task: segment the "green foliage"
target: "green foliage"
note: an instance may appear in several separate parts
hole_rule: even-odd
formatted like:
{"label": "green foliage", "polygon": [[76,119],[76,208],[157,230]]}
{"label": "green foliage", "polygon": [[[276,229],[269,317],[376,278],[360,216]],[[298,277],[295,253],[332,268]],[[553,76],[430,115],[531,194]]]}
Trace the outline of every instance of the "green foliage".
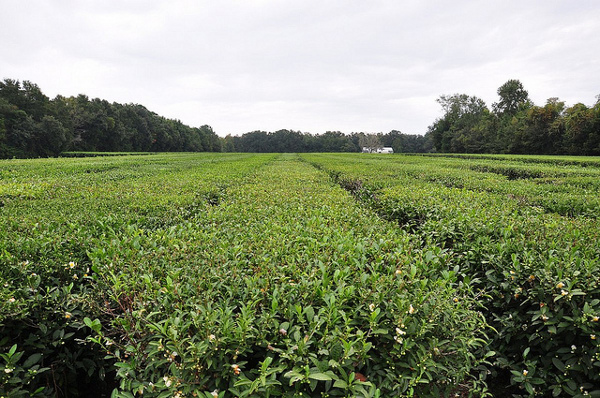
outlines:
{"label": "green foliage", "polygon": [[376,134],[354,133],[347,135],[337,131],[328,131],[323,134],[316,134],[304,133],[287,130],[281,130],[271,133],[260,131],[249,132],[240,136],[228,136],[223,139],[223,152],[246,152],[265,153],[281,152],[286,153],[291,152],[295,153],[314,152],[360,152],[364,148],[369,148],[373,151],[383,146],[393,147],[395,153],[417,153],[430,152],[432,148],[430,142],[424,136],[404,134],[398,131],[394,130],[386,134]]}
{"label": "green foliage", "polygon": [[598,341],[600,303],[599,254],[597,243],[598,192],[600,187],[597,183],[600,166],[598,159],[512,158],[499,161],[489,157],[465,161],[413,157],[393,160],[375,156],[363,158],[359,167],[354,158],[333,156],[305,157],[328,171],[360,200],[385,218],[394,221],[426,242],[444,248],[448,254],[447,269],[459,272],[474,291],[480,292],[484,316],[497,333],[490,333],[487,348],[495,352],[493,366],[489,368],[492,386],[510,378],[514,394],[527,395],[581,396],[585,394],[598,395],[600,356]]}
{"label": "green foliage", "polygon": [[257,131],[249,132],[240,136],[228,136],[222,141],[226,152],[230,152],[279,153],[314,152],[360,152],[359,139],[359,135],[355,134],[349,136],[336,131],[329,131],[320,135],[316,135],[288,130],[280,130],[269,133],[262,131]]}
{"label": "green foliage", "polygon": [[523,84],[519,80],[511,79],[498,88],[497,93],[500,98],[499,102],[494,104],[493,106],[495,113],[502,115],[504,117],[510,117],[516,114],[521,109],[527,106],[530,101],[528,93],[524,88]]}
{"label": "green foliage", "polygon": [[[39,353],[40,368],[50,368],[18,386],[26,392],[48,395],[74,390],[84,391],[87,383],[104,383],[107,389],[117,382],[116,396],[130,396],[143,391],[148,396],[201,395],[274,396],[315,395],[346,396],[427,395],[451,391],[458,383],[469,382],[484,390],[485,385],[472,371],[489,359],[473,354],[484,347],[488,330],[471,289],[459,286],[457,274],[429,272],[429,265],[447,262],[446,254],[435,247],[422,247],[408,235],[365,211],[342,189],[331,185],[327,175],[292,156],[277,158],[273,155],[147,156],[23,161],[6,161],[1,171],[14,177],[3,186],[2,300],[11,305],[3,307],[1,334],[17,344],[25,359]],[[15,372],[23,373],[39,363],[15,361]]]}
{"label": "green foliage", "polygon": [[[477,134],[476,130],[478,125],[485,117],[488,112],[484,102],[480,99],[476,97],[463,94],[455,94],[450,96],[443,95],[437,100],[444,110],[445,113],[444,117],[436,121],[430,129],[434,144],[437,150],[441,152],[464,152],[472,146],[467,141],[471,140],[473,135]],[[471,152],[479,152],[475,150]]]}
{"label": "green foliage", "polygon": [[90,385],[116,397],[149,396],[253,397],[350,396],[354,397],[489,395],[501,384],[504,394],[574,396],[598,394],[600,288],[597,235],[600,160],[594,158],[393,156],[364,154],[177,154],[1,161],[0,170],[0,394],[4,396],[84,396]]}
{"label": "green foliage", "polygon": [[529,99],[528,94],[519,80],[509,80],[498,89],[499,102],[493,104],[492,111],[488,110],[482,100],[462,94],[455,94],[451,96],[442,95],[438,100],[444,111],[444,116],[438,119],[429,127],[426,137],[430,138],[437,152],[466,153],[559,154],[584,155],[600,155],[600,105],[589,108],[582,104],[577,104],[569,108],[557,98],[549,98],[545,107],[535,106]]}
{"label": "green foliage", "polygon": [[0,158],[58,156],[64,150],[87,151],[206,151],[221,152],[221,144],[219,139],[209,126],[194,128],[184,125],[180,121],[167,119],[159,116],[140,105],[111,103],[97,98],[91,100],[85,95],[67,98],[59,96],[51,100],[43,94],[37,85],[27,81],[21,82],[7,79],[0,83]]}

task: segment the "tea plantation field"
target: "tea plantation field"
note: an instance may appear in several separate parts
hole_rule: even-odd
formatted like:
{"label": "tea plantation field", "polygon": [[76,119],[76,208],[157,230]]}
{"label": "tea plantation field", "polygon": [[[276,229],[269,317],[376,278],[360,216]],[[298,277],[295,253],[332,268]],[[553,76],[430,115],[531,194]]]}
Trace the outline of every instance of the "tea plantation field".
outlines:
{"label": "tea plantation field", "polygon": [[600,162],[599,158],[500,156],[413,156],[354,154],[148,154],[144,155],[0,161],[0,397],[301,397],[584,396],[600,396]]}

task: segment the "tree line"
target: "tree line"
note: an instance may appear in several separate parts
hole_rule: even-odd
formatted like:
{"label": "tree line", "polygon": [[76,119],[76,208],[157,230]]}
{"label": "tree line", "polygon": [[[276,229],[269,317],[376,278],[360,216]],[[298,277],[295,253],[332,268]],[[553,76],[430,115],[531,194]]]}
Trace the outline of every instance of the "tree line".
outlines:
{"label": "tree line", "polygon": [[376,134],[370,133],[353,133],[348,135],[338,131],[328,131],[323,134],[314,134],[284,129],[273,132],[259,131],[250,132],[239,136],[226,136],[223,140],[222,149],[226,152],[349,152],[360,152],[365,148],[374,149],[384,147],[392,147],[396,153],[405,152],[415,153],[422,152],[428,152],[432,150],[431,142],[425,136],[404,134],[397,130],[393,130],[386,134],[380,133]]}
{"label": "tree line", "polygon": [[430,137],[436,152],[475,153],[545,154],[550,155],[600,155],[600,95],[594,105],[589,107],[581,103],[568,107],[557,98],[549,98],[544,106],[534,105],[521,82],[513,79],[500,86],[497,91],[499,99],[490,110],[482,99],[465,94],[443,95],[437,100],[444,110],[444,115],[430,126],[426,135]]}
{"label": "tree line", "polygon": [[428,128],[426,135],[412,135],[393,130],[386,134],[361,132],[346,134],[337,131],[315,134],[284,129],[273,132],[254,131],[238,136],[219,137],[210,126],[190,127],[177,120],[167,119],[137,104],[121,104],[96,98],[91,100],[85,95],[66,97],[58,95],[53,100],[43,94],[37,85],[28,81],[6,79],[0,82],[0,158],[57,156],[66,151],[147,152],[188,151],[261,152],[359,152],[366,148],[392,147],[395,153],[447,152],[460,153],[566,154],[571,155],[600,155],[600,99],[591,107],[579,103],[569,107],[557,98],[550,98],[544,106],[535,106],[519,80],[509,80],[497,90],[499,100],[489,108],[481,98],[464,94],[442,95],[437,100],[445,113]]}
{"label": "tree line", "polygon": [[53,100],[46,96],[37,85],[28,81],[6,79],[0,82],[0,158],[57,156],[66,151],[148,152],[179,151],[221,151],[221,141],[211,127],[206,125],[198,128],[190,127],[177,120],[167,119],[150,111],[141,105],[112,103],[98,98],[90,99],[85,95],[73,97],[56,96]]}
{"label": "tree line", "polygon": [[6,79],[0,82],[0,158],[57,156],[66,151],[137,152],[202,151],[249,152],[360,152],[364,146],[384,146],[393,147],[395,152],[425,152],[431,150],[431,143],[422,136],[404,134],[395,130],[385,134],[354,133],[349,135],[336,131],[330,131],[319,135],[283,129],[275,132],[255,131],[238,136],[219,137],[208,124],[197,128],[190,127],[177,120],[168,119],[158,115],[141,105],[112,103],[98,98],[90,99],[85,95],[66,97],[59,95],[52,99],[45,95],[37,85],[31,82]]}

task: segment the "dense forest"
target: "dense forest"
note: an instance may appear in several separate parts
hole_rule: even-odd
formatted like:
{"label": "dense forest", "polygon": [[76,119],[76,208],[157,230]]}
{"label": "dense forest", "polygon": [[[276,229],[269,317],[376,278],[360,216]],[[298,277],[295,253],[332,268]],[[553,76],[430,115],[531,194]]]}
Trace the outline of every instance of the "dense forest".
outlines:
{"label": "dense forest", "polygon": [[90,100],[87,96],[47,98],[37,85],[28,81],[6,79],[0,82],[0,158],[57,156],[66,151],[168,152],[175,151],[274,152],[359,152],[364,148],[392,147],[395,153],[446,152],[463,153],[561,154],[576,155],[600,155],[600,95],[595,105],[589,107],[581,103],[568,107],[557,98],[550,98],[544,106],[534,105],[520,81],[510,79],[497,90],[499,100],[490,110],[482,99],[464,94],[443,95],[437,100],[445,114],[433,123],[424,136],[404,134],[394,129],[388,133],[353,133],[348,135],[337,131],[315,134],[285,129],[273,132],[255,131],[238,136],[218,137],[210,126],[190,127],[177,120],[168,119],[151,112],[142,105],[113,103],[97,98]]}
{"label": "dense forest", "polygon": [[221,151],[221,143],[219,138],[210,126],[194,128],[185,125],[179,121],[165,118],[150,111],[141,105],[112,103],[97,98],[90,100],[87,96],[67,97],[59,96],[50,100],[35,83],[6,79],[0,82],[0,158],[57,156],[65,151],[131,151],[135,152],[190,151]]}
{"label": "dense forest", "polygon": [[497,90],[499,101],[493,104],[491,111],[480,98],[464,94],[442,95],[438,100],[444,111],[444,116],[435,121],[426,134],[430,137],[437,152],[492,153],[568,155],[600,155],[600,95],[594,106],[588,107],[580,102],[568,108],[559,98],[549,98],[544,106],[538,106],[533,104],[521,82],[517,80],[509,80]]}
{"label": "dense forest", "polygon": [[404,134],[395,130],[385,134],[354,133],[346,135],[338,131],[329,131],[323,134],[316,135],[283,129],[275,132],[256,131],[247,133],[240,136],[228,136],[224,138],[222,147],[224,152],[257,152],[261,153],[276,152],[360,152],[364,147],[374,150],[381,147],[392,147],[396,153],[404,152],[409,153],[430,152],[432,148],[431,144],[425,136]]}
{"label": "dense forest", "polygon": [[340,132],[329,132],[319,135],[288,130],[281,130],[274,132],[255,131],[238,136],[219,138],[209,125],[196,128],[188,127],[179,121],[167,119],[152,112],[141,105],[112,103],[98,98],[90,100],[87,96],[68,97],[58,96],[52,100],[46,96],[37,85],[28,81],[5,79],[0,85],[0,158],[57,156],[66,151],[140,152],[200,151],[253,152],[358,152],[365,146],[373,148],[383,146],[393,147],[396,152],[424,152],[432,150],[424,136],[402,134],[395,130],[385,134],[354,133],[348,136]]}

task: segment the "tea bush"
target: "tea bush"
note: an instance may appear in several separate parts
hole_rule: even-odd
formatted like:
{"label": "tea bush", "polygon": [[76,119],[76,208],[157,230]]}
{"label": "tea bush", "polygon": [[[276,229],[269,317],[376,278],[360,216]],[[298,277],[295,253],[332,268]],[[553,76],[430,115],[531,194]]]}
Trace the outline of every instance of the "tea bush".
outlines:
{"label": "tea bush", "polygon": [[[514,394],[533,395],[600,395],[600,356],[597,339],[599,329],[598,318],[600,311],[598,227],[595,221],[597,210],[584,217],[566,218],[529,200],[515,200],[514,196],[542,190],[544,185],[532,179],[515,185],[515,181],[503,180],[481,172],[480,181],[469,173],[445,172],[446,159],[439,164],[430,160],[408,159],[371,156],[363,160],[362,167],[354,167],[354,161],[343,155],[305,155],[306,159],[329,171],[337,181],[364,181],[379,180],[377,186],[360,184],[362,191],[357,196],[364,204],[377,211],[382,217],[396,221],[404,228],[420,236],[425,241],[447,249],[450,257],[449,267],[458,267],[473,289],[482,291],[481,301],[487,320],[498,332],[490,335],[490,349],[496,352],[494,366],[489,369],[500,383],[506,377],[515,387]],[[568,186],[572,178],[579,180],[582,175],[594,174],[598,171],[572,167],[568,174],[563,170],[554,172],[553,180],[560,182],[559,186]],[[568,194],[559,199],[566,208],[577,208],[579,192],[574,192],[571,201]],[[554,186],[543,195],[548,202],[556,200]],[[597,197],[598,189],[590,184],[589,190],[582,195]],[[387,177],[377,173],[383,163],[387,169]],[[477,168],[461,162],[452,162],[472,170]],[[510,167],[504,161],[496,167]],[[448,183],[448,177],[459,182]],[[520,169],[529,167],[521,163]],[[430,169],[432,173],[420,171]]]}
{"label": "tea bush", "polygon": [[[98,340],[116,356],[122,397],[144,390],[144,395],[159,396],[214,394],[220,396],[375,396],[408,395],[436,396],[449,393],[462,384],[485,391],[485,383],[475,371],[488,357],[474,355],[484,346],[487,327],[467,286],[458,286],[456,273],[437,274],[430,268],[446,261],[445,253],[435,247],[416,247],[407,235],[360,208],[343,190],[330,184],[327,175],[291,158],[284,157],[246,177],[241,184],[228,187],[226,199],[192,222],[144,234],[133,229],[112,246],[91,254],[92,267],[114,307],[124,307],[111,324],[119,329],[119,341],[100,332]],[[142,262],[146,265],[143,271],[135,265]]]}
{"label": "tea bush", "polygon": [[243,156],[220,156],[162,155],[149,158],[118,157],[87,159],[62,159],[12,160],[0,162],[0,211],[2,215],[0,233],[0,323],[0,369],[0,395],[19,396],[69,396],[87,391],[87,385],[93,385],[98,394],[113,388],[114,358],[106,357],[106,351],[90,340],[91,330],[84,322],[85,317],[111,319],[100,305],[104,294],[96,283],[88,254],[94,251],[93,242],[104,246],[103,239],[132,224],[161,225],[175,223],[188,217],[191,209],[202,207],[207,193],[215,192],[215,186],[225,186],[222,178],[236,179],[269,159]]}
{"label": "tea bush", "polygon": [[390,396],[512,395],[567,396],[600,395],[599,313],[598,178],[600,163],[594,160],[516,157],[486,157],[460,158],[347,154],[149,154],[142,156],[122,156],[0,161],[0,379],[0,396],[107,396],[204,397],[323,396],[385,397]]}

